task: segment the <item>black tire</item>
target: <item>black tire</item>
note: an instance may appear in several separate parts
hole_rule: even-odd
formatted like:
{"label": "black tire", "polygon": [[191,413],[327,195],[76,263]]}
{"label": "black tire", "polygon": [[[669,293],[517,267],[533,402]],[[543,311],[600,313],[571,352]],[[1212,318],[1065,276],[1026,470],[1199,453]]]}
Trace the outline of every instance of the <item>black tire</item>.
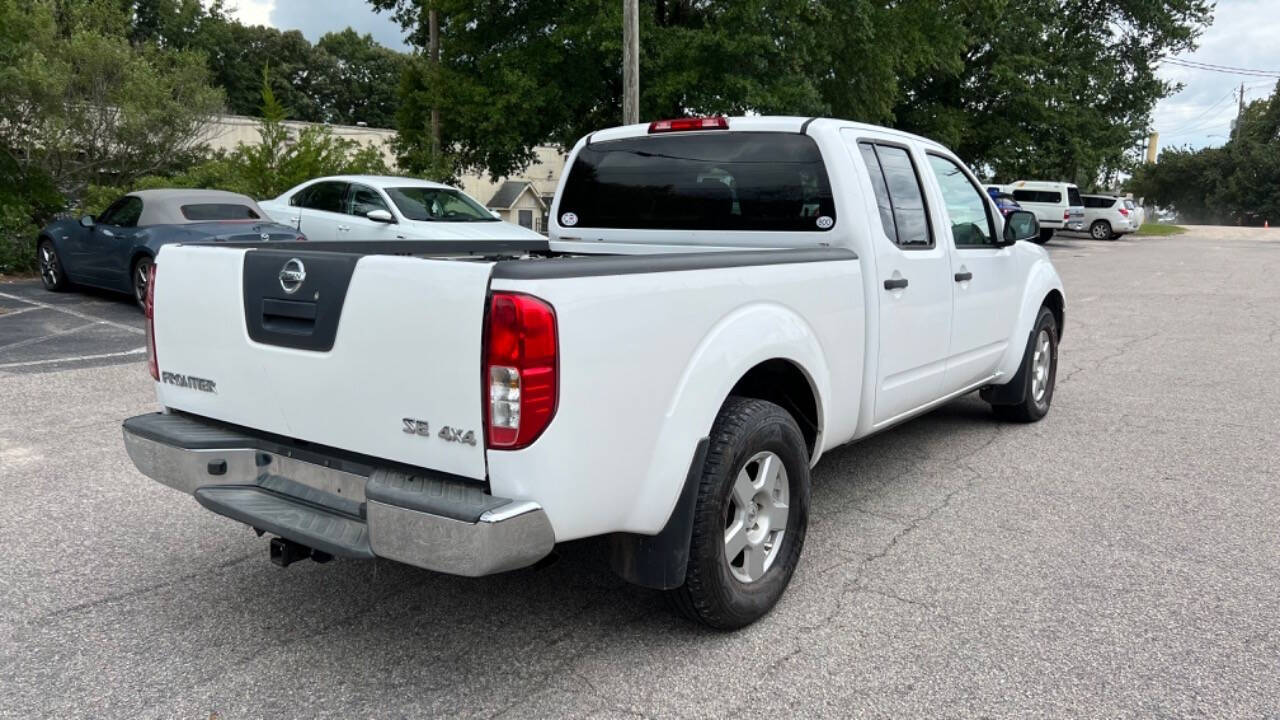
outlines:
{"label": "black tire", "polygon": [[1119,236],[1114,235],[1110,223],[1104,220],[1096,220],[1090,227],[1090,236],[1096,240],[1103,240],[1114,239]]}
{"label": "black tire", "polygon": [[1042,245],[1047,243],[1054,236],[1054,229],[1041,229],[1039,235],[1033,242]]}
{"label": "black tire", "polygon": [[[1026,348],[1020,369],[1013,382],[1021,383],[1020,401],[1012,404],[996,404],[992,406],[996,416],[1003,420],[1027,423],[1039,421],[1048,413],[1054,392],[1058,362],[1058,329],[1056,319],[1050,309],[1042,306]],[[1037,389],[1034,380],[1037,349],[1043,334],[1049,345],[1048,364],[1043,382],[1045,390],[1037,396]]]}
{"label": "black tire", "polygon": [[[799,561],[807,527],[809,504],[809,457],[805,440],[793,417],[780,406],[766,401],[731,396],[721,409],[713,425],[696,500],[688,565],[684,584],[668,593],[673,605],[690,619],[722,631],[745,627],[769,612],[784,592]],[[736,518],[734,490],[739,474],[750,471],[751,462],[756,462],[758,476],[764,466],[753,459],[764,453],[772,453],[786,471],[786,526],[776,548],[771,548],[761,577],[746,583],[734,572],[747,572],[746,567],[731,568],[731,561],[740,560],[745,567],[745,553],[727,559],[726,536]],[[772,531],[763,531],[763,537],[772,537]]]}
{"label": "black tire", "polygon": [[47,290],[55,292],[62,292],[71,287],[55,245],[49,238],[42,238],[37,245],[37,256],[42,282]]}
{"label": "black tire", "polygon": [[132,264],[130,277],[135,301],[140,310],[145,311],[145,304],[149,269],[154,262],[152,257],[144,254],[139,256]]}

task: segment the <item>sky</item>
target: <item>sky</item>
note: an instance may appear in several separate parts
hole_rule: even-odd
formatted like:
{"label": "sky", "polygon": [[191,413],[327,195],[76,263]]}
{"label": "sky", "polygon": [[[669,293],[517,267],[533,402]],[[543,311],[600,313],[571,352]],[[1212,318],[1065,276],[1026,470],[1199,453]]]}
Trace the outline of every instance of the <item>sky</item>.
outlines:
{"label": "sky", "polygon": [[[1153,128],[1160,133],[1159,147],[1184,146],[1195,148],[1225,144],[1231,121],[1236,116],[1238,87],[1244,82],[1246,100],[1263,98],[1273,90],[1277,80],[1198,70],[1166,64],[1157,69],[1160,77],[1183,84],[1183,90],[1157,104],[1153,116]],[[1178,57],[1203,63],[1280,72],[1280,3],[1276,0],[1219,0],[1212,23],[1200,37],[1198,50]],[[387,13],[376,13],[366,0],[251,0],[227,0],[233,15],[243,23],[299,30],[309,39],[316,42],[322,34],[350,26],[362,33],[370,33],[381,45],[406,50],[402,31]]]}

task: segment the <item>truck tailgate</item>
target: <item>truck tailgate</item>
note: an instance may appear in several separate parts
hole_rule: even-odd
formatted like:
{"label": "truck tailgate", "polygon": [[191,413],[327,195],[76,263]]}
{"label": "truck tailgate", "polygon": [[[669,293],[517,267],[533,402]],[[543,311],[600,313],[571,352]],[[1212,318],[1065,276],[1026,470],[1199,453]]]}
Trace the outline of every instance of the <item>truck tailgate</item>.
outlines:
{"label": "truck tailgate", "polygon": [[[166,407],[314,443],[478,479],[485,478],[482,419],[481,354],[484,310],[491,263],[391,256],[172,245],[163,248],[157,260],[154,325],[161,382],[157,385],[158,399]],[[440,434],[446,426],[457,432]]]}

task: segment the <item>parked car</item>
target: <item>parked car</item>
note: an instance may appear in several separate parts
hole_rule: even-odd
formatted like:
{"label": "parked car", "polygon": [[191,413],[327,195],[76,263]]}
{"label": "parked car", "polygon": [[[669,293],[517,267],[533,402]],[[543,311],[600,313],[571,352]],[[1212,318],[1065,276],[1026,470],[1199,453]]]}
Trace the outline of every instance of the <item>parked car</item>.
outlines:
{"label": "parked car", "polygon": [[1015,199],[1023,208],[1036,214],[1041,225],[1040,240],[1042,244],[1051,239],[1055,230],[1083,231],[1086,227],[1084,223],[1084,208],[1081,195],[1076,185],[1062,182],[1024,181],[1017,181],[1009,188]]}
{"label": "parked car", "polygon": [[313,241],[429,240],[543,240],[542,234],[501,220],[481,204],[460,190],[442,184],[410,178],[381,176],[336,176],[316,179],[294,187],[273,200],[263,201],[261,206],[276,221],[299,228]]}
{"label": "parked car", "polygon": [[175,189],[155,189],[130,193],[118,199],[97,217],[85,216],[76,221],[68,219],[55,221],[41,230],[35,243],[43,285],[50,291],[63,291],[76,284],[132,294],[140,306],[145,296],[149,267],[161,247],[170,243],[306,240],[295,228],[272,222],[254,200],[244,195],[216,190]]}
{"label": "parked car", "polygon": [[[574,145],[551,212],[551,237],[534,251],[519,243],[373,243],[332,247],[165,247],[158,260],[148,316],[150,371],[163,412],[129,418],[123,425],[125,447],[141,472],[198,500],[205,508],[270,534],[272,560],[382,557],[441,572],[475,576],[530,566],[563,541],[605,535],[614,569],[630,582],[666,590],[689,617],[717,628],[740,628],[765,614],[783,593],[800,559],[809,517],[811,467],[826,453],[977,390],[999,418],[1032,423],[1051,409],[1064,311],[1063,283],[1038,238],[1036,216],[1019,210],[1003,218],[965,164],[938,143],[897,131],[832,119],[746,117],[684,119],[600,130]],[[471,252],[466,259],[431,257],[442,252]]]}
{"label": "parked car", "polygon": [[989,191],[995,204],[1002,215],[1007,216],[1013,211],[1022,209],[1020,205],[1011,193],[1003,192],[993,192]]}
{"label": "parked car", "polygon": [[1124,198],[1106,195],[1082,195],[1085,211],[1085,224],[1091,237],[1096,240],[1116,239],[1123,235],[1137,230],[1131,201]]}

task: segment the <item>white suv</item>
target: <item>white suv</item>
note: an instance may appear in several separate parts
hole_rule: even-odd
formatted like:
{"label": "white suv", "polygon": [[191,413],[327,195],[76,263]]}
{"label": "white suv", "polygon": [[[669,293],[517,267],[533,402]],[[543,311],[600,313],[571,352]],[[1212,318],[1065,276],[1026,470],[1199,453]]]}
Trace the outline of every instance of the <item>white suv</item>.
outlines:
{"label": "white suv", "polygon": [[1086,228],[1083,205],[1078,187],[1073,184],[1061,182],[1031,181],[1022,180],[1014,183],[1007,188],[1021,207],[1037,215],[1041,228],[1039,241],[1042,245],[1051,238],[1055,230],[1082,231]]}
{"label": "white suv", "polygon": [[1135,211],[1131,208],[1132,202],[1124,198],[1105,195],[1083,195],[1085,223],[1091,237],[1096,240],[1118,239],[1121,235],[1137,231],[1139,223]]}

